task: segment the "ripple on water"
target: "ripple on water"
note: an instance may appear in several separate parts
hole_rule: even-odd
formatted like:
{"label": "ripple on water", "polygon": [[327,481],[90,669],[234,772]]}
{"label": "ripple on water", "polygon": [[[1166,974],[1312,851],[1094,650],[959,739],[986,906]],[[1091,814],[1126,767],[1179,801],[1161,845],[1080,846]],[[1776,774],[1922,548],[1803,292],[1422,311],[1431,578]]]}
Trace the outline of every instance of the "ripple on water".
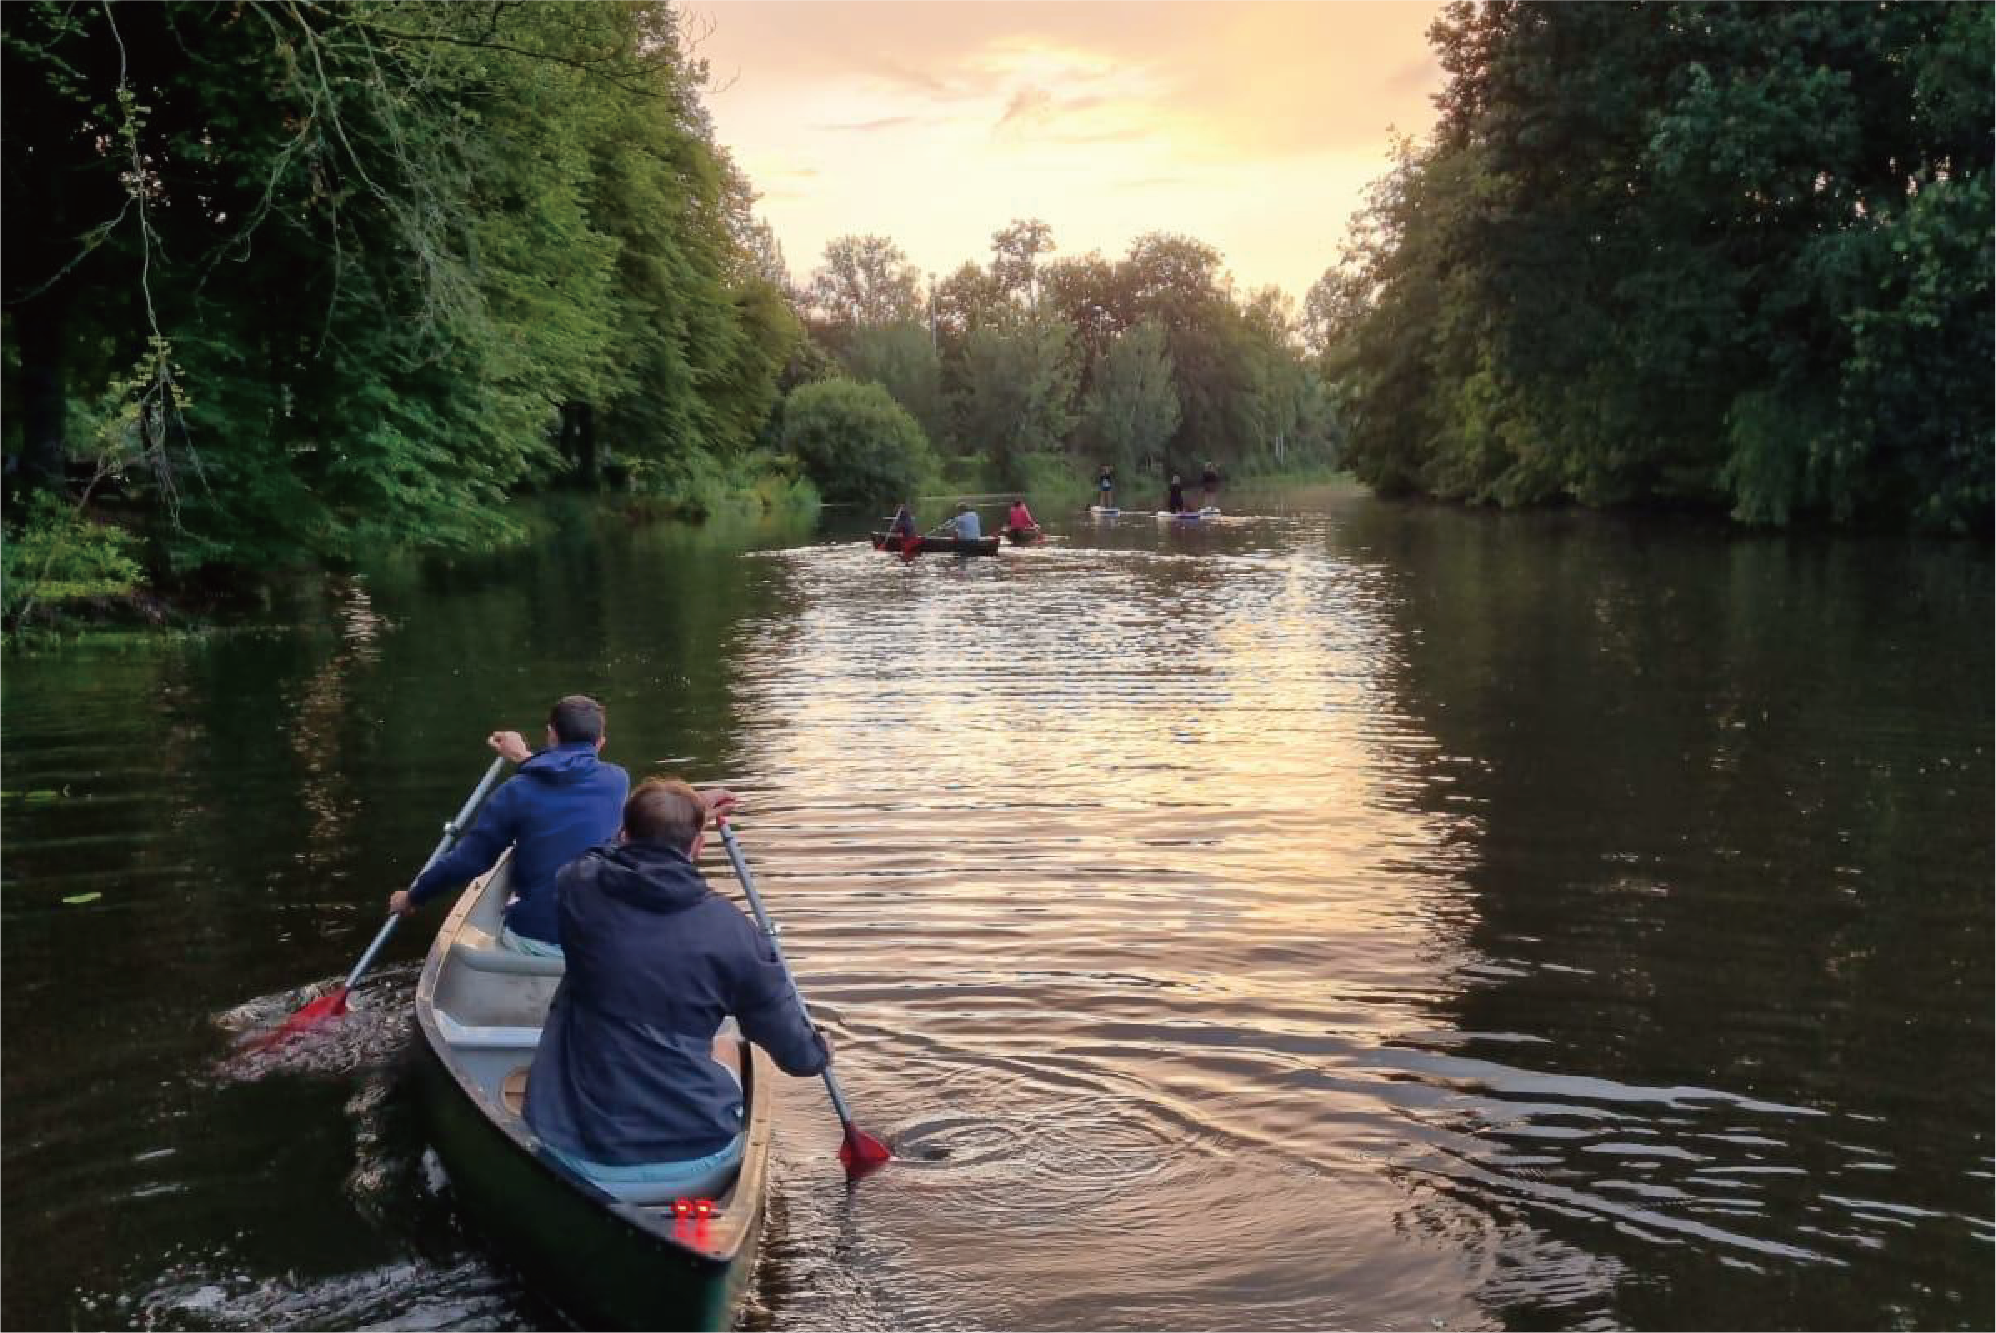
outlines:
{"label": "ripple on water", "polygon": [[327,978],[304,986],[253,998],[212,1017],[216,1027],[232,1036],[232,1048],[211,1067],[210,1076],[221,1083],[251,1082],[280,1075],[341,1076],[389,1064],[405,1049],[410,1038],[410,1005],[419,964],[380,967],[350,995],[346,1012],[308,1025],[273,1042],[287,1019],[311,1002],[332,993],[345,977]]}
{"label": "ripple on water", "polygon": [[154,1286],[140,1294],[84,1303],[84,1310],[106,1315],[105,1323],[151,1328],[207,1330],[375,1328],[405,1330],[528,1329],[540,1326],[516,1284],[477,1258],[439,1267],[411,1261],[303,1282],[247,1272],[217,1256],[204,1260],[185,1260],[161,1275]]}
{"label": "ripple on water", "polygon": [[[893,1167],[848,1189],[821,1088],[783,1085],[769,1247],[743,1318],[751,1328],[1664,1326],[1867,1317],[1974,1326],[1989,1292],[1987,1072],[1987,643],[1949,628],[1948,580],[1861,586],[1872,557],[1743,541],[1696,552],[1594,539],[1566,515],[1546,543],[1476,517],[1385,511],[1232,522],[1196,532],[1114,528],[994,561],[890,560],[846,542],[680,569],[652,540],[541,555],[532,584],[342,591],[336,650],[267,644],[234,676],[197,660],[76,699],[9,668],[8,785],[81,794],[8,814],[8,1025],[73,984],[78,924],[141,920],[148,959],[167,941],[223,979],[277,938],[321,944],[328,910],[372,919],[391,867],[363,829],[427,843],[403,805],[445,805],[469,775],[441,772],[441,723],[482,736],[489,708],[600,679],[647,756],[750,797],[740,828],[862,1125],[897,1148]],[[257,1127],[302,1107],[321,1132],[283,1137],[311,1200],[373,1246],[303,1278],[295,1246],[210,1246],[149,1267],[84,1321],[194,1327],[528,1325],[534,1308],[481,1263],[413,1242],[452,1231],[425,1177],[420,1133],[395,1081],[414,966],[371,977],[347,1019],[271,1053],[213,1058],[214,1030],[131,1079],[99,1045],[9,1063],[9,1168],[59,1220],[157,1208],[163,1231],[256,1207],[262,1189],[187,1126]],[[266,1031],[335,980],[217,1014],[227,1035]],[[260,930],[246,946],[186,907],[217,895]],[[491,661],[462,651],[531,608],[535,631]],[[1967,562],[1960,601],[1986,620],[1987,565]],[[105,969],[94,984],[147,988],[132,1013],[154,1013],[155,978]],[[163,717],[168,772],[128,764]],[[149,840],[105,837],[101,811],[140,824],[162,809]],[[107,1114],[96,1086],[161,1091]],[[68,1231],[8,1273],[67,1261]],[[232,763],[217,777],[192,760],[216,739]],[[137,1121],[108,1168],[87,1151]],[[104,911],[57,906],[81,889],[105,890]],[[216,709],[225,677],[257,707]]]}

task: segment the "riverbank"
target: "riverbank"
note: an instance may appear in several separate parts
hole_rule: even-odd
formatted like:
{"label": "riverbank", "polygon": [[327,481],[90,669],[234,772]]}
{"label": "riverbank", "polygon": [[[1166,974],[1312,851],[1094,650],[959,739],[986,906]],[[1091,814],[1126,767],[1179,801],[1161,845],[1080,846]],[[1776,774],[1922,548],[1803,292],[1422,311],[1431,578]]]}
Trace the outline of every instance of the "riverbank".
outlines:
{"label": "riverbank", "polygon": [[127,640],[170,639],[310,617],[337,582],[359,569],[413,559],[451,560],[467,554],[491,554],[534,546],[581,525],[643,526],[667,521],[693,525],[815,513],[821,504],[812,482],[778,466],[750,472],[720,468],[704,458],[695,466],[633,478],[633,489],[601,492],[551,491],[518,498],[505,515],[504,538],[472,552],[403,544],[357,562],[271,569],[215,564],[179,576],[146,568],[140,561],[141,538],[117,523],[93,519],[64,504],[38,503],[0,548],[0,598],[4,598],[0,643],[11,649],[43,649],[86,639],[101,645]]}

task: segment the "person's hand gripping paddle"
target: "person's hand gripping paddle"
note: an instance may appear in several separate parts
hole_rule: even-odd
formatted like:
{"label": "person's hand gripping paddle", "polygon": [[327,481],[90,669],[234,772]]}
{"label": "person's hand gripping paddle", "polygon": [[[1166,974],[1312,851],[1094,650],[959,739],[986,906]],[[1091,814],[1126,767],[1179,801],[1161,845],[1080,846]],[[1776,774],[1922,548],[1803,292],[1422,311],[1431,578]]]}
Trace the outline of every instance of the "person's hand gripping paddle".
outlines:
{"label": "person's hand gripping paddle", "polygon": [[[892,1154],[886,1145],[857,1126],[835,1075],[828,1063],[823,1078],[843,1127],[845,1137],[837,1154],[850,1179],[857,1180],[891,1160]],[[783,952],[776,927],[765,909],[727,815],[716,816],[724,846],[753,912],[800,1004],[809,1013]]]}

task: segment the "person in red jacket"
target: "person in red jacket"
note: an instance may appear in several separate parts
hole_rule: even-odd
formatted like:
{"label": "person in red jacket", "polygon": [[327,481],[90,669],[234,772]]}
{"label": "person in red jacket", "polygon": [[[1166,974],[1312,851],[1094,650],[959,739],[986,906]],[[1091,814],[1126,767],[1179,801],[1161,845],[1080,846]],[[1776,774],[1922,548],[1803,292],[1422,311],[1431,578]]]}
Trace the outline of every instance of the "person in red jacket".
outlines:
{"label": "person in red jacket", "polygon": [[1030,512],[1023,498],[1015,498],[1010,508],[1005,527],[1017,538],[1022,539],[1029,536],[1037,530],[1038,524]]}

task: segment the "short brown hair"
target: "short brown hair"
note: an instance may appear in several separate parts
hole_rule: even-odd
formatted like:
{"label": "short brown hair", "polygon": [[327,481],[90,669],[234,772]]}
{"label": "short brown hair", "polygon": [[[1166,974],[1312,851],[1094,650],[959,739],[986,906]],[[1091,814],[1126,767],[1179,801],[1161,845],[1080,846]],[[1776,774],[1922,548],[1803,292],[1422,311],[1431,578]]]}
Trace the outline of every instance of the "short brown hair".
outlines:
{"label": "short brown hair", "polygon": [[565,744],[584,742],[593,743],[602,738],[605,730],[605,710],[599,702],[588,696],[579,694],[562,697],[551,709],[548,722],[559,742]]}
{"label": "short brown hair", "polygon": [[681,780],[653,777],[645,780],[631,793],[623,809],[623,827],[627,840],[634,842],[662,842],[683,852],[688,851],[705,824],[707,815],[705,803],[691,786]]}

